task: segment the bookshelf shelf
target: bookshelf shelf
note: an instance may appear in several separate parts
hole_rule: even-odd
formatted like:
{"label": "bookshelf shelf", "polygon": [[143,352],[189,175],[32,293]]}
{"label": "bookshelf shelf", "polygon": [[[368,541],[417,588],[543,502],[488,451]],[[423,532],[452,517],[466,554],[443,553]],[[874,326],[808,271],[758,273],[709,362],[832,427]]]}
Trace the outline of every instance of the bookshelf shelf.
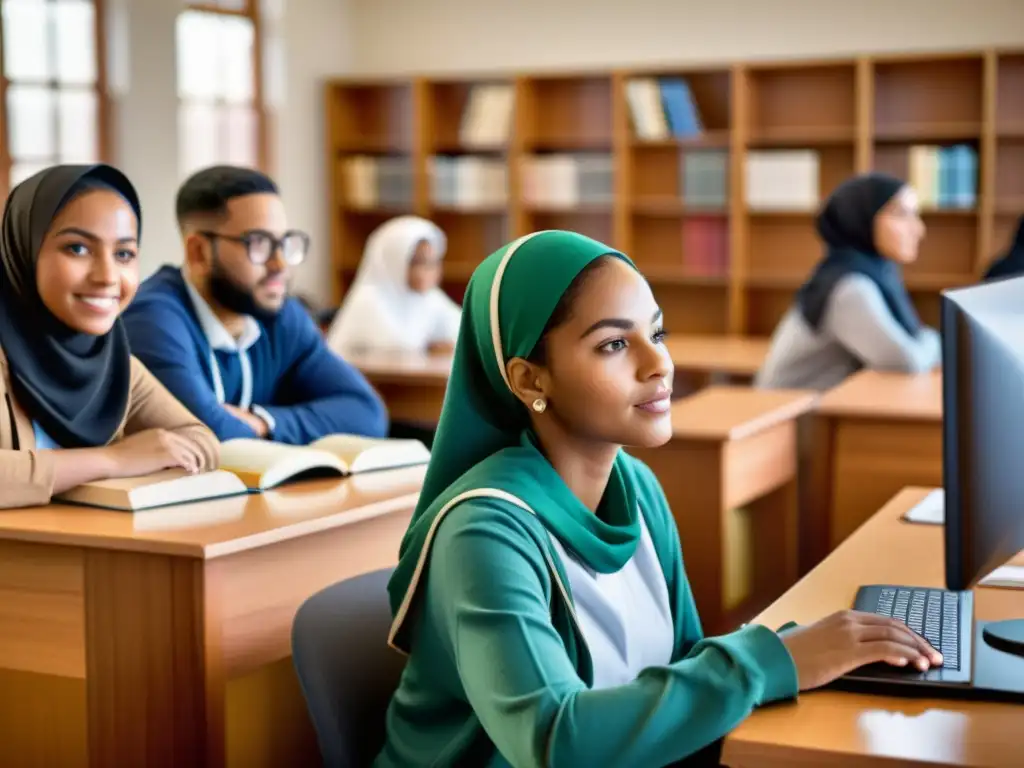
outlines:
{"label": "bookshelf shelf", "polygon": [[748,146],[756,148],[793,147],[831,145],[852,145],[856,139],[856,130],[851,126],[794,126],[782,128],[759,129],[752,133],[748,139]]}
{"label": "bookshelf shelf", "polygon": [[566,228],[596,237],[629,254],[649,278],[672,331],[769,335],[822,253],[814,219],[822,201],[846,177],[875,168],[913,182],[922,199],[927,233],[918,262],[905,269],[909,288],[926,323],[937,323],[941,289],[974,281],[991,258],[1007,247],[1024,205],[1024,49],[806,61],[756,62],[698,67],[340,80],[326,86],[326,128],[336,300],[358,263],[367,233],[394,213],[411,212],[434,219],[449,236],[444,286],[458,300],[473,270],[486,255],[513,238],[537,229]]}
{"label": "bookshelf shelf", "polygon": [[976,141],[980,138],[982,131],[982,124],[978,122],[967,121],[961,122],[936,122],[905,123],[884,125],[876,129],[874,138],[878,142],[902,143],[907,142],[929,142]]}
{"label": "bookshelf shelf", "polygon": [[709,130],[698,136],[688,137],[683,136],[657,139],[642,139],[635,136],[630,136],[630,145],[634,150],[655,149],[691,149],[714,148],[724,148],[729,147],[732,139],[730,130]]}

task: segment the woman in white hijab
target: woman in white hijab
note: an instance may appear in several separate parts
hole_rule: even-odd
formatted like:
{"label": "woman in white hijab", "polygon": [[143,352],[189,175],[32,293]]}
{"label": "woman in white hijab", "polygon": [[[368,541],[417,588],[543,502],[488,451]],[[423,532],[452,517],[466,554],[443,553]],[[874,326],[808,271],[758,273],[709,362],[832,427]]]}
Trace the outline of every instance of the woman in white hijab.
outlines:
{"label": "woman in white hijab", "polygon": [[389,220],[372,232],[368,238],[355,280],[328,332],[327,341],[332,349],[343,356],[355,353],[380,351],[446,353],[455,347],[462,309],[439,288],[447,242],[444,232],[432,222],[416,216],[404,215]]}

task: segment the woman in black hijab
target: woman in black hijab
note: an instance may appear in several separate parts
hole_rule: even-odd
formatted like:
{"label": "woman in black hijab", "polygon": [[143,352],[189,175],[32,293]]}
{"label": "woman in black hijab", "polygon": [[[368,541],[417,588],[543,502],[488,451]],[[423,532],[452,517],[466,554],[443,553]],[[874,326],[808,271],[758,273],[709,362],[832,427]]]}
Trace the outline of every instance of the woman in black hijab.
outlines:
{"label": "woman in black hijab", "polygon": [[1006,253],[990,264],[984,276],[984,280],[989,280],[1024,275],[1024,216],[1020,216],[1018,227],[1012,243]]}
{"label": "woman in black hijab", "polygon": [[0,229],[0,491],[0,508],[46,504],[54,494],[97,479],[143,475],[171,467],[197,472],[216,467],[218,452],[217,440],[132,357],[119,316],[135,294],[139,280],[138,251],[142,212],[135,189],[124,175],[110,166],[62,166],[48,168],[18,185],[9,196]]}
{"label": "woman in black hijab", "polygon": [[817,230],[825,245],[825,255],[804,285],[798,290],[794,306],[784,317],[775,332],[767,360],[758,375],[757,384],[765,387],[828,390],[859,369],[866,368],[914,373],[929,370],[940,362],[940,341],[937,331],[922,325],[903,281],[902,266],[915,261],[925,231],[915,190],[897,178],[878,172],[849,178],[832,192],[817,218]]}

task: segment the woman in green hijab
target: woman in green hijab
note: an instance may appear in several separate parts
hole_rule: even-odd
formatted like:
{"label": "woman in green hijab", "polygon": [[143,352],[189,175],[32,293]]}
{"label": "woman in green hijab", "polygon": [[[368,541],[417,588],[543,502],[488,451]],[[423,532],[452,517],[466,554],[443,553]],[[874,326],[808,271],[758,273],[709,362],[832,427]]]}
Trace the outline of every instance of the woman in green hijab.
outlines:
{"label": "woman in green hijab", "polygon": [[723,637],[704,639],[683,567],[677,531],[660,486],[648,468],[622,451],[623,446],[655,447],[670,440],[671,362],[664,348],[661,312],[646,282],[624,255],[576,233],[549,231],[523,237],[486,258],[469,283],[450,382],[421,498],[403,542],[389,589],[394,618],[389,642],[410,657],[388,712],[386,744],[375,765],[384,768],[431,766],[604,766],[639,768],[714,758],[716,742],[758,706],[828,682],[862,664],[878,661],[927,667],[935,658],[924,640],[893,620],[848,611],[781,634],[755,624]]}

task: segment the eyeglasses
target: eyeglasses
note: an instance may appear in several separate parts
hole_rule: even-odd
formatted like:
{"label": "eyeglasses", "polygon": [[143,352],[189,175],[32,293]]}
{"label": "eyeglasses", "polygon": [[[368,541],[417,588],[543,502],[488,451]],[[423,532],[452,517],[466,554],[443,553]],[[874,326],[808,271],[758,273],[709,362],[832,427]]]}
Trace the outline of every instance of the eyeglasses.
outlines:
{"label": "eyeglasses", "polygon": [[310,238],[306,232],[291,230],[284,233],[280,239],[269,232],[261,230],[252,230],[239,235],[230,235],[208,231],[199,232],[212,241],[220,239],[240,244],[245,247],[249,260],[256,265],[264,265],[270,260],[275,252],[280,249],[283,262],[290,266],[298,266],[303,262],[309,250]]}

